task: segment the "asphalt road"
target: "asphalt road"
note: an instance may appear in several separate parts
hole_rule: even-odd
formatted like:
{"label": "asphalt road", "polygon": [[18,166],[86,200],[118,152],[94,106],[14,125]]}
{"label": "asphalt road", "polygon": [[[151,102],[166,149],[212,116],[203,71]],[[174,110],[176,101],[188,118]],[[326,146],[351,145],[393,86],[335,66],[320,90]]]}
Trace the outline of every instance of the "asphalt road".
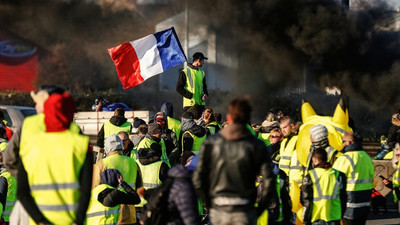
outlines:
{"label": "asphalt road", "polygon": [[373,214],[371,211],[371,214],[369,216],[366,224],[369,225],[400,225],[400,218],[397,209],[388,209],[388,212],[383,212],[379,214]]}

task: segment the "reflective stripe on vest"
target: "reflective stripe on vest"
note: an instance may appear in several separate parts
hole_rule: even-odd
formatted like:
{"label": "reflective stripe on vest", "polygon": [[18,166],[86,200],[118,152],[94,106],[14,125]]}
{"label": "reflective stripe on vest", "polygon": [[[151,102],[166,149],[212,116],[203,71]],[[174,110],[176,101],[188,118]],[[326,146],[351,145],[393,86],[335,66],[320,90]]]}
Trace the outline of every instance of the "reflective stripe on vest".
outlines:
{"label": "reflective stripe on vest", "polygon": [[110,155],[103,159],[104,167],[106,169],[117,169],[122,175],[125,181],[135,190],[136,190],[136,185],[135,185],[137,177],[137,165],[134,159],[131,158],[123,155],[116,154],[114,155]]}
{"label": "reflective stripe on vest", "polygon": [[291,158],[296,146],[298,136],[296,135],[293,135],[289,141],[288,140],[286,137],[282,142],[280,148],[280,155],[279,168],[284,171],[287,175],[289,175],[289,171]]}
{"label": "reflective stripe on vest", "polygon": [[[364,173],[365,169],[363,168],[358,169],[361,171],[356,171],[356,164],[351,156],[347,153],[343,155],[349,162],[352,168],[351,170],[351,174],[347,179],[347,191],[354,191],[361,190],[372,189],[373,185],[373,175],[367,178],[360,177],[359,174],[368,175]],[[374,168],[372,163],[373,170],[374,172]],[[364,165],[367,167],[368,165],[369,164]],[[371,168],[367,168],[366,170],[370,169]]]}
{"label": "reflective stripe on vest", "polygon": [[315,168],[309,172],[310,177],[313,183],[313,196],[312,217],[311,222],[314,222],[318,220],[322,220],[327,222],[341,219],[341,211],[340,188],[341,183],[338,180],[339,172],[333,169]]}
{"label": "reflective stripe on vest", "polygon": [[126,122],[119,126],[112,124],[109,120],[104,123],[104,142],[106,138],[113,134],[117,134],[116,135],[121,131],[124,131],[129,134],[131,130],[131,123],[127,122]]}
{"label": "reflective stripe on vest", "polygon": [[[139,166],[141,171],[143,182],[143,186],[145,190],[152,188],[156,188],[158,186],[162,183],[160,179],[159,178],[160,169],[163,162],[162,161],[158,161],[147,165],[142,165],[139,161],[138,164]],[[143,197],[141,197],[141,202],[138,204],[134,206],[139,207],[140,207],[144,206],[147,202]]]}
{"label": "reflective stripe on vest", "polygon": [[[188,134],[193,138],[193,142],[192,149],[191,149],[194,154],[198,155],[198,153],[202,144],[205,141],[206,137],[206,133],[204,136],[200,137],[198,137],[190,132],[191,131],[187,131],[182,135]],[[182,147],[183,145],[183,137],[182,139]]]}
{"label": "reflective stripe on vest", "polygon": [[183,107],[190,106],[192,106],[196,104],[201,105],[205,105],[205,103],[201,98],[203,93],[203,82],[205,75],[203,70],[199,69],[197,70],[189,67],[182,71],[184,72],[186,76],[186,80],[185,89],[189,92],[193,94],[192,98],[190,99],[183,97]]}
{"label": "reflective stripe on vest", "polygon": [[396,171],[394,175],[393,176],[393,186],[396,187],[400,187],[400,163],[399,163],[396,169]]}
{"label": "reflective stripe on vest", "polygon": [[86,215],[86,224],[90,225],[91,224],[117,224],[120,214],[120,204],[118,204],[114,207],[109,207],[105,206],[101,203],[98,201],[98,197],[101,192],[108,188],[112,189],[116,189],[115,188],[109,185],[105,184],[101,184],[92,189],[91,193],[91,197],[88,209]]}
{"label": "reflective stripe on vest", "polygon": [[59,132],[40,133],[32,136],[26,143],[25,147],[20,149],[20,156],[26,170],[32,196],[44,216],[53,224],[62,221],[68,224],[72,224],[75,219],[75,215],[80,195],[79,184],[79,176],[86,157],[87,151],[89,144],[89,137],[74,133],[69,130]]}
{"label": "reflective stripe on vest", "polygon": [[305,169],[298,160],[297,157],[297,153],[298,152],[294,151],[292,157],[291,155],[289,170],[289,180],[293,180],[294,181],[300,186],[302,185],[303,175]]}
{"label": "reflective stripe on vest", "polygon": [[17,194],[17,182],[15,178],[7,171],[5,172],[3,172],[0,176],[4,177],[7,179],[8,187],[7,195],[6,199],[6,203],[5,208],[3,212],[3,217],[6,222],[10,221],[9,220],[9,217],[17,199],[16,192]]}

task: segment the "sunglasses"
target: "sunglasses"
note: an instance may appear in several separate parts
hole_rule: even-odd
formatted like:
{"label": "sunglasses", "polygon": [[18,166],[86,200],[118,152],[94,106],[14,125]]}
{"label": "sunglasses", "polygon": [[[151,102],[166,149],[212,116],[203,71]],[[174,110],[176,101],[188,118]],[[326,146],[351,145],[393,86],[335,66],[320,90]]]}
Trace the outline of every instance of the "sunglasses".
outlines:
{"label": "sunglasses", "polygon": [[279,135],[270,135],[271,138],[281,138],[281,136]]}

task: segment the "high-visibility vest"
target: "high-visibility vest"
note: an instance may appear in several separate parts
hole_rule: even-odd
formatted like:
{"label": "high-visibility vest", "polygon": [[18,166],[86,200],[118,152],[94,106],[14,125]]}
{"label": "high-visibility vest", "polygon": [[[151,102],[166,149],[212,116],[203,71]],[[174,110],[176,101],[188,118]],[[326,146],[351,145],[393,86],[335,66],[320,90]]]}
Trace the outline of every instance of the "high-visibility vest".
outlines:
{"label": "high-visibility vest", "polygon": [[[20,149],[20,156],[25,168],[32,196],[41,212],[50,223],[56,224],[61,221],[66,224],[72,224],[75,220],[75,215],[78,205],[80,191],[79,176],[86,157],[89,144],[89,137],[84,135],[76,134],[69,130],[57,132],[40,133],[31,137],[24,147]],[[33,220],[30,221],[34,224]]]}
{"label": "high-visibility vest", "polygon": [[[205,133],[202,137],[198,137],[190,132],[191,131],[185,131],[183,135],[188,134],[193,138],[193,143],[191,151],[196,155],[200,154],[199,153],[200,148],[202,144],[206,138],[206,134]],[[182,139],[182,147],[183,145],[183,137]]]}
{"label": "high-visibility vest", "polygon": [[373,187],[374,170],[375,170],[373,163],[369,155],[363,151],[350,151],[336,159],[333,168],[342,172],[346,175],[347,179],[347,184],[346,188],[347,198],[346,209],[344,217],[350,219],[354,218],[354,215],[358,215],[358,211],[364,208],[369,207],[371,198],[371,191]]}
{"label": "high-visibility vest", "polygon": [[270,133],[261,133],[261,131],[258,135],[258,139],[262,140],[266,145],[267,146],[271,145],[270,143],[269,136],[270,138]]}
{"label": "high-visibility vest", "polygon": [[256,132],[254,130],[249,124],[246,124],[246,127],[250,132],[253,136],[257,136]]}
{"label": "high-visibility vest", "polygon": [[3,212],[3,217],[6,222],[9,222],[9,218],[12,210],[14,206],[17,199],[17,194],[16,196],[17,190],[17,182],[15,178],[7,171],[5,172],[3,172],[0,176],[5,177],[7,180],[8,186],[8,190],[6,200],[6,204],[5,209]]}
{"label": "high-visibility vest", "polygon": [[104,164],[105,169],[116,169],[121,173],[123,177],[125,182],[129,184],[135,191],[136,189],[137,169],[137,165],[134,159],[131,158],[123,155],[117,154],[113,155],[112,155],[105,157],[107,158],[102,159]]}
{"label": "high-visibility vest", "polygon": [[[396,168],[396,170],[393,176],[393,181],[392,179],[393,187],[395,188],[399,188],[400,186],[400,163],[399,163]],[[396,190],[393,190],[394,202],[397,203],[399,199],[395,191]]]}
{"label": "high-visibility vest", "polygon": [[289,141],[286,137],[281,143],[280,148],[280,154],[279,169],[281,169],[283,171],[289,176],[289,171],[291,158],[296,146],[298,136],[297,135],[293,135]]}
{"label": "high-visibility vest", "polygon": [[300,186],[302,185],[303,175],[305,168],[298,160],[297,157],[297,151],[294,151],[291,158],[290,162],[289,175],[289,179],[294,181],[295,182]]}
{"label": "high-visibility vest", "polygon": [[206,126],[206,127],[210,132],[211,135],[215,134],[218,131],[216,130],[220,130],[222,129],[220,125],[215,121],[213,121],[209,123]]}
{"label": "high-visibility vest", "polygon": [[341,211],[340,188],[341,184],[338,179],[339,175],[339,171],[333,169],[315,168],[308,172],[313,183],[313,198],[312,213],[311,222],[314,222],[318,220],[322,220],[326,222],[333,221],[341,219]]}
{"label": "high-visibility vest", "polygon": [[205,105],[205,103],[202,99],[202,95],[204,94],[203,86],[203,82],[205,75],[204,71],[200,69],[193,69],[189,67],[183,70],[186,76],[186,83],[184,88],[189,92],[193,94],[192,98],[190,99],[183,97],[183,107],[198,105]]}
{"label": "high-visibility vest", "polygon": [[176,136],[178,140],[180,135],[181,129],[181,125],[180,121],[170,117],[167,117],[168,129],[172,130],[176,135]]}
{"label": "high-visibility vest", "polygon": [[8,142],[6,141],[2,142],[0,144],[0,152],[4,151],[6,148],[8,144]]}
{"label": "high-visibility vest", "polygon": [[274,221],[278,222],[282,222],[283,220],[283,205],[281,197],[281,191],[283,187],[283,183],[281,181],[279,173],[276,178],[276,185],[275,187],[278,195],[279,203],[279,217]]}
{"label": "high-visibility vest", "polygon": [[[143,186],[145,190],[153,188],[155,188],[161,184],[162,184],[161,180],[159,178],[160,169],[163,162],[162,161],[158,161],[150,164],[144,165],[143,165],[139,162],[138,164],[141,171],[143,182]],[[138,207],[143,207],[147,202],[143,197],[139,197],[141,198],[141,202],[138,204],[134,206]]]}
{"label": "high-visibility vest", "polygon": [[104,140],[108,137],[113,134],[117,134],[116,135],[121,131],[124,131],[129,134],[131,131],[131,123],[127,122],[126,122],[119,126],[117,126],[113,124],[109,121],[106,121],[104,124]]}
{"label": "high-visibility vest", "polygon": [[[24,119],[21,131],[20,145],[20,149],[24,148],[24,147],[29,140],[30,137],[39,133],[45,132],[46,130],[46,126],[44,121],[45,117],[44,113],[40,113],[33,115],[29,116]],[[80,133],[80,129],[78,125],[73,122],[72,122],[69,129],[72,132],[78,134]]]}
{"label": "high-visibility vest", "polygon": [[[158,143],[155,141],[147,137],[146,137],[141,140],[136,149],[137,149],[137,151],[141,149],[142,148],[150,148],[151,144],[155,143],[156,144],[160,144],[161,146],[162,154],[160,158],[161,161],[166,163],[169,167],[171,167],[170,164],[166,151],[165,143],[163,139],[161,138],[160,142]],[[135,160],[138,161],[138,158]],[[132,152],[131,155],[132,157]]]}
{"label": "high-visibility vest", "polygon": [[98,201],[98,197],[101,192],[108,188],[112,189],[116,189],[115,188],[109,185],[105,184],[101,184],[97,186],[91,191],[91,196],[88,209],[87,210],[86,215],[86,219],[85,224],[89,225],[110,224],[117,225],[120,214],[120,204],[117,205],[113,207],[109,207],[105,206],[100,202]]}

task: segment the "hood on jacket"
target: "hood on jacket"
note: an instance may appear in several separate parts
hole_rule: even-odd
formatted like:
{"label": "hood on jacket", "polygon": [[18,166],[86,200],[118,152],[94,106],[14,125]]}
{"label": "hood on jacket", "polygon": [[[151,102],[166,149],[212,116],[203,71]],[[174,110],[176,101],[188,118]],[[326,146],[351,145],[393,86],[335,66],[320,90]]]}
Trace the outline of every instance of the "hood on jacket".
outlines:
{"label": "hood on jacket", "polygon": [[162,104],[160,110],[165,115],[172,118],[173,116],[173,107],[172,103],[166,102]]}
{"label": "hood on jacket", "polygon": [[194,118],[186,118],[182,117],[181,120],[181,131],[182,133],[188,130],[194,126],[196,125],[196,124],[193,119]]}
{"label": "hood on jacket", "polygon": [[189,131],[194,135],[198,137],[202,137],[207,134],[205,133],[207,132],[205,128],[196,124],[189,129],[187,130]]}
{"label": "hood on jacket", "polygon": [[253,136],[246,126],[241,124],[233,123],[234,124],[229,124],[220,131],[219,134],[227,140],[231,141],[233,140],[237,140],[249,137],[249,136]]}
{"label": "hood on jacket", "polygon": [[168,175],[169,177],[178,178],[183,178],[190,179],[191,177],[191,175],[189,171],[183,166],[179,164],[177,164],[168,170]]}
{"label": "hood on jacket", "polygon": [[398,113],[397,113],[393,115],[392,118],[392,123],[393,125],[398,126],[400,127],[400,114]]}
{"label": "hood on jacket", "polygon": [[123,117],[117,116],[112,116],[110,119],[110,121],[113,125],[120,126],[126,122],[127,122],[127,119]]}

